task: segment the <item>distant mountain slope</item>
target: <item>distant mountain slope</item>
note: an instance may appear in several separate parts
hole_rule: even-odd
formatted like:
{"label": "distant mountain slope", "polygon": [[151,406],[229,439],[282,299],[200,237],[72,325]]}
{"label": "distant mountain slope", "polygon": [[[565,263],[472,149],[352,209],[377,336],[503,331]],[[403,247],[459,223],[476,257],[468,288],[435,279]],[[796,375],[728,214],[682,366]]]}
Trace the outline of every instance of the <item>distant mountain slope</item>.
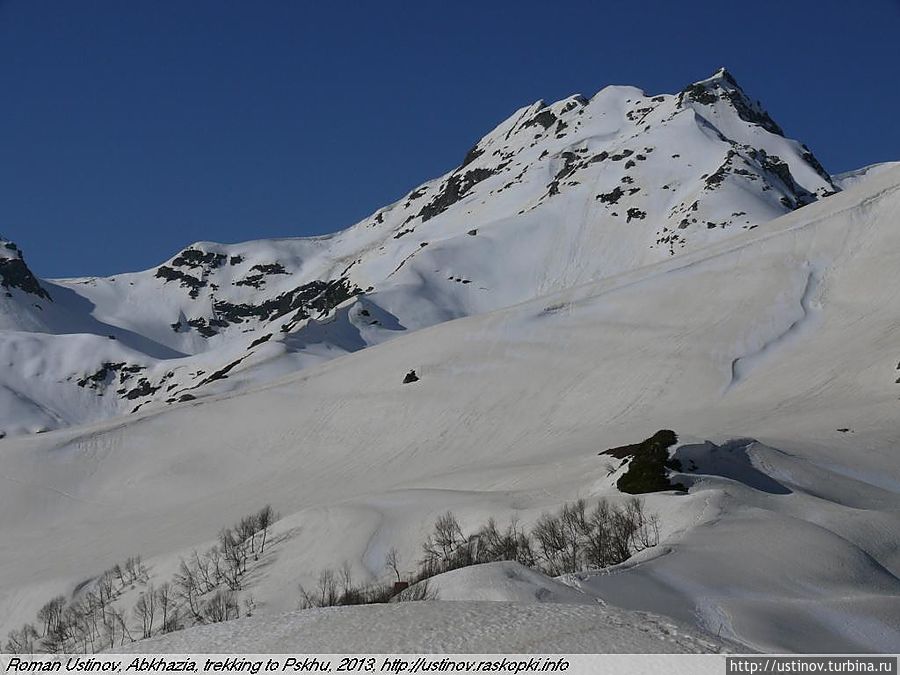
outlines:
{"label": "distant mountain slope", "polygon": [[846,189],[880,174],[891,170],[900,167],[900,162],[884,162],[871,165],[858,169],[834,175],[832,178],[835,185],[842,189]]}
{"label": "distant mountain slope", "polygon": [[[17,291],[0,305],[0,353],[11,356],[0,375],[0,390],[34,410],[33,415],[0,416],[0,434],[39,431],[130,412],[150,404],[173,403],[267,379],[451,319],[491,311],[593,280],[619,274],[723,240],[839,190],[806,146],[784,137],[777,124],[724,69],[674,95],[648,95],[633,87],[609,86],[589,99],[576,95],[549,105],[541,101],[520,109],[474,145],[460,167],[419,187],[351,228],[327,237],[257,241],[226,245],[199,241],[155,269],[112,277],[39,281],[18,261]],[[37,339],[42,345],[28,356],[12,356]],[[59,335],[79,333],[77,359],[71,358],[73,341]]]}

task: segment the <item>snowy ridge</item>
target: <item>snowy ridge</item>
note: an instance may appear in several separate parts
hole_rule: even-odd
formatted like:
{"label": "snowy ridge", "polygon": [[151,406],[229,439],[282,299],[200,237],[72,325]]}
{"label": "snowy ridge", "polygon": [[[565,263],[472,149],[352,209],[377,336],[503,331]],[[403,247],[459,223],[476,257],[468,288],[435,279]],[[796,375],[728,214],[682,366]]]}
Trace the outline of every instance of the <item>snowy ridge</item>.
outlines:
{"label": "snowy ridge", "polygon": [[867,166],[862,168],[838,174],[832,177],[834,184],[842,189],[846,189],[858,184],[862,181],[898,167],[900,162],[884,162]]}
{"label": "snowy ridge", "polygon": [[[238,244],[194,243],[154,269],[107,278],[25,281],[32,293],[16,289],[0,308],[0,353],[19,354],[37,332],[46,334],[39,351],[26,348],[0,372],[0,389],[16,402],[14,415],[0,415],[0,432],[9,435],[48,430],[189,400],[254,384],[448,320],[491,311],[680,255],[732,236],[835,192],[838,188],[804,145],[785,138],[771,118],[724,69],[674,95],[648,95],[634,87],[608,86],[589,99],[576,95],[548,105],[541,100],[514,113],[472,147],[459,168],[426,183],[347,230],[325,237],[255,241]],[[68,356],[74,333],[84,334],[77,360]],[[34,296],[35,288],[45,290],[49,297]]]}

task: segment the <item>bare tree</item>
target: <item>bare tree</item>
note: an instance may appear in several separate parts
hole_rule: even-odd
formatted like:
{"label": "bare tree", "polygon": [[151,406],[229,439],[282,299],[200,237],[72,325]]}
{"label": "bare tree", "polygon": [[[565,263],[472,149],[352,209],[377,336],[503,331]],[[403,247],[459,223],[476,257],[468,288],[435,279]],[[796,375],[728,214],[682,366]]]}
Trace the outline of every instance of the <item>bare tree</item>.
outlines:
{"label": "bare tree", "polygon": [[433,533],[428,537],[423,545],[425,556],[422,563],[431,575],[471,564],[471,550],[468,539],[463,535],[460,524],[451,512],[447,512],[438,518],[435,524]]}
{"label": "bare tree", "polygon": [[178,573],[174,577],[178,595],[182,598],[187,605],[188,609],[197,621],[202,620],[198,599],[200,594],[199,580],[193,566],[184,560],[181,560]]}
{"label": "bare tree", "polygon": [[119,582],[120,588],[124,588],[126,584],[126,575],[124,570],[121,565],[117,563],[111,569],[112,573]]}
{"label": "bare tree", "polygon": [[224,581],[232,590],[240,590],[241,586],[240,579],[245,570],[247,555],[247,550],[245,544],[240,538],[240,532],[231,528],[224,528],[219,534],[219,547],[222,553],[223,564],[221,570]]}
{"label": "bare tree", "polygon": [[659,540],[659,523],[658,518],[655,514],[649,515],[645,512],[643,502],[638,497],[634,497],[626,503],[625,510],[628,517],[633,524],[633,546],[636,552],[658,545]]}
{"label": "bare tree", "polygon": [[39,638],[38,632],[34,625],[29,623],[24,625],[19,631],[13,630],[8,635],[8,639],[4,648],[8,652],[14,654],[34,654],[36,643]]}
{"label": "bare tree", "polygon": [[[111,608],[110,612],[112,620],[117,630],[119,637],[119,646],[125,645],[126,640],[133,643],[134,639],[129,629],[123,612],[115,608]],[[117,632],[113,631],[113,638]]]}
{"label": "bare tree", "polygon": [[43,629],[42,636],[46,636],[54,630],[60,621],[66,602],[65,596],[59,595],[49,601],[38,611],[37,618],[41,622]]}
{"label": "bare tree", "polygon": [[178,613],[174,590],[169,582],[164,582],[159,586],[155,592],[156,605],[158,605],[161,616],[161,632],[167,633],[177,629]]}
{"label": "bare tree", "polygon": [[203,583],[202,592],[208,592],[215,588],[220,580],[220,572],[218,571],[220,564],[221,554],[217,546],[213,546],[206,555],[200,556],[195,549],[192,553],[191,565],[194,571],[196,579]]}
{"label": "bare tree", "polygon": [[124,564],[124,575],[129,584],[134,584],[140,581],[146,580],[147,570],[143,564],[140,556],[133,556],[128,558],[127,558]]}
{"label": "bare tree", "polygon": [[612,564],[613,557],[611,537],[612,515],[609,504],[606,500],[601,500],[588,515],[585,546],[585,562],[587,567],[602,568]]}
{"label": "bare tree", "polygon": [[587,529],[586,514],[586,503],[582,498],[570,504],[565,504],[560,511],[559,518],[566,543],[566,552],[563,564],[565,572],[575,572],[580,568],[583,537]]}
{"label": "bare tree", "polygon": [[266,504],[256,515],[256,524],[257,530],[261,535],[261,539],[259,547],[260,556],[264,551],[269,529],[274,521],[276,517],[271,505]]}
{"label": "bare tree", "polygon": [[545,513],[540,517],[533,530],[533,534],[536,540],[538,551],[545,571],[552,576],[557,576],[565,571],[563,562],[567,545],[562,523],[558,517]]}
{"label": "bare tree", "polygon": [[256,515],[242,517],[235,529],[237,534],[237,539],[239,543],[245,546],[249,546],[249,554],[256,554],[256,549],[255,536],[257,532],[257,520]]}
{"label": "bare tree", "polygon": [[156,605],[156,594],[152,586],[147,591],[140,594],[136,603],[133,609],[133,613],[136,619],[140,620],[142,631],[142,638],[149,638],[152,634]]}
{"label": "bare tree", "polygon": [[329,569],[324,569],[320,572],[315,588],[311,591],[309,591],[301,585],[299,588],[301,596],[300,606],[304,609],[315,607],[325,607],[336,606],[339,602],[341,595],[338,589],[338,581],[333,571]]}
{"label": "bare tree", "polygon": [[114,593],[114,573],[112,570],[108,570],[99,577],[96,585],[99,601],[104,606],[112,601]]}
{"label": "bare tree", "polygon": [[396,577],[397,583],[402,581],[399,568],[400,560],[399,553],[396,547],[391,547],[386,555],[385,564],[386,569],[391,570]]}
{"label": "bare tree", "polygon": [[205,622],[210,623],[222,622],[237,618],[239,614],[239,608],[236,596],[232,591],[220,589],[214,593],[204,605],[203,610],[203,617]]}

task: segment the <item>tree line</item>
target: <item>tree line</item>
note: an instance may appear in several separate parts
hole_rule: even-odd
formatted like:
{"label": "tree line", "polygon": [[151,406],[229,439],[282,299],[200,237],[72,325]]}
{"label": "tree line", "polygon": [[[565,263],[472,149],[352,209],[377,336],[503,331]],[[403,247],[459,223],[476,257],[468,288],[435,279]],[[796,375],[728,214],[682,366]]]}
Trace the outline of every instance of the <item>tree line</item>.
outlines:
{"label": "tree line", "polygon": [[367,584],[354,584],[349,563],[345,562],[339,570],[323,569],[312,587],[300,586],[300,608],[380,603],[394,601],[436,599],[437,595],[428,585],[428,580],[436,575],[468,566],[498,561],[515,561],[551,576],[612,566],[625,561],[640,551],[657,545],[659,541],[659,523],[657,515],[647,513],[641,499],[634,497],[620,505],[613,505],[603,498],[590,510],[584,498],[565,504],[556,513],[543,513],[528,531],[514,519],[502,529],[492,517],[483,526],[466,535],[455,514],[448,512],[440,516],[422,546],[423,557],[418,561],[417,569],[404,584],[398,551],[393,547],[386,556],[385,567],[397,580]]}
{"label": "tree line", "polygon": [[[254,612],[253,596],[244,594],[247,576],[267,551],[271,527],[278,517],[269,505],[221,530],[215,544],[202,553],[195,550],[179,562],[178,571],[168,580],[158,585],[151,583],[148,569],[139,556],[132,556],[78,587],[69,599],[60,594],[46,602],[37,613],[35,620],[9,633],[3,650],[12,653],[91,653],[192,626],[231,620]],[[359,583],[354,579],[348,562],[338,569],[323,569],[312,587],[300,587],[299,608],[437,599],[428,582],[432,577],[452,570],[488,562],[515,561],[551,576],[612,566],[659,542],[659,517],[646,511],[641,499],[634,497],[621,504],[610,504],[605,498],[589,509],[584,498],[564,505],[556,512],[542,514],[528,530],[515,519],[501,528],[493,518],[467,535],[452,511],[439,516],[424,543],[415,571],[403,578],[398,550],[392,547],[385,558],[385,568],[391,580]]]}
{"label": "tree line", "polygon": [[[134,641],[200,624],[213,623],[238,618],[240,611],[238,592],[242,590],[246,574],[266,552],[271,526],[278,518],[269,504],[255,513],[245,516],[235,525],[221,529],[216,544],[202,553],[195,551],[187,558],[180,561],[179,570],[171,579],[156,586],[150,582],[148,569],[139,556],[130,557],[79,586],[70,598],[59,595],[47,601],[37,613],[35,620],[9,632],[3,649],[10,653],[90,653],[119,646]],[[249,595],[244,600],[244,615],[252,613],[254,604]],[[139,588],[132,604],[128,603]]]}

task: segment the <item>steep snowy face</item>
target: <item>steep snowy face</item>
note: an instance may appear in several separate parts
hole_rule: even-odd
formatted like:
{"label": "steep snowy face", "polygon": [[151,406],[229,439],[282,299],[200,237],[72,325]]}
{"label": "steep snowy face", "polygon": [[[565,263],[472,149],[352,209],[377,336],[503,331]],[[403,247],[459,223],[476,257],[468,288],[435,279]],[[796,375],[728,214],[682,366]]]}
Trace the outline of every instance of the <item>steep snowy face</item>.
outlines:
{"label": "steep snowy face", "polygon": [[[587,282],[640,268],[750,229],[839,190],[805,145],[785,138],[777,124],[724,69],[674,95],[649,95],[633,87],[609,86],[590,98],[573,96],[549,105],[541,101],[520,109],[475,144],[458,168],[417,188],[358,224],[331,236],[222,244],[198,241],[152,270],[109,277],[38,282],[14,254],[3,281],[47,305],[52,297],[59,309],[49,312],[33,307],[5,317],[4,328],[20,331],[93,334],[95,353],[71,370],[42,369],[41,405],[55,410],[58,388],[86,387],[95,395],[85,413],[76,405],[57,417],[70,423],[135,410],[150,402],[174,403],[245,382],[256,382],[382,342],[401,333],[460,317],[491,311]],[[68,349],[65,342],[49,336],[42,348],[47,353]],[[22,337],[6,333],[0,341],[7,344]]]}
{"label": "steep snowy face", "polygon": [[128,317],[138,331],[187,354],[217,347],[222,336],[256,329],[277,319],[289,328],[312,316],[325,316],[340,303],[363,293],[382,297],[387,309],[413,328],[450,318],[493,309],[571,285],[625,271],[755,226],[838,190],[807,147],[784,138],[778,124],[740,89],[733,77],[724,69],[677,94],[652,96],[630,87],[607,87],[589,100],[577,95],[547,106],[541,101],[518,111],[471,148],[460,167],[411,191],[407,196],[351,228],[332,237],[222,245],[204,241],[190,246],[156,269],[135,275],[69,282],[73,290],[94,300],[98,312],[123,321],[120,305],[147,304],[142,318]]}

